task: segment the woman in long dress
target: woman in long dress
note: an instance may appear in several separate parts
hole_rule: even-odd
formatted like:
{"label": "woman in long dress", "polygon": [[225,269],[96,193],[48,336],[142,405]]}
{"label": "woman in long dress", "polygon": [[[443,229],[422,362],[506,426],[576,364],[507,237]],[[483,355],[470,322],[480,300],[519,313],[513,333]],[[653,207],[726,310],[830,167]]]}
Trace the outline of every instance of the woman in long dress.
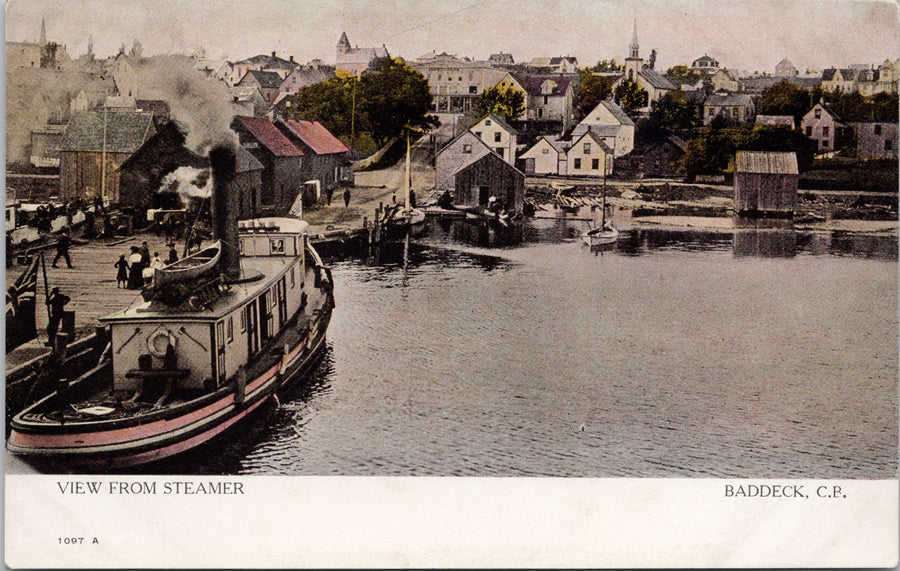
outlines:
{"label": "woman in long dress", "polygon": [[140,250],[137,246],[132,246],[129,260],[130,264],[130,271],[128,281],[128,289],[141,289],[143,286],[143,271],[142,256]]}

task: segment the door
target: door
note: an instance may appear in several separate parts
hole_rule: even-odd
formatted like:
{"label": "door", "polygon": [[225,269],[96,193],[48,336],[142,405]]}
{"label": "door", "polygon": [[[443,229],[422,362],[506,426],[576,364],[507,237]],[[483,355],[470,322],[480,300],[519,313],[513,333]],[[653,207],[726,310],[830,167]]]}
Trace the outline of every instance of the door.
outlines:
{"label": "door", "polygon": [[252,303],[245,308],[247,316],[247,337],[248,357],[251,358],[259,351],[258,322],[257,308],[256,304]]}
{"label": "door", "polygon": [[258,309],[259,317],[258,322],[260,334],[260,343],[264,343],[269,337],[271,333],[269,329],[269,318],[268,320],[269,312],[268,297],[267,293],[264,293],[258,297]]}
{"label": "door", "polygon": [[216,324],[216,370],[217,384],[220,385],[226,380],[225,354],[225,346],[224,323],[225,322],[221,321]]}
{"label": "door", "polygon": [[479,186],[479,193],[478,204],[482,206],[487,205],[490,194],[490,188],[485,186]]}
{"label": "door", "polygon": [[286,278],[284,276],[279,280],[277,292],[278,301],[279,322],[283,328],[287,318],[286,291]]}

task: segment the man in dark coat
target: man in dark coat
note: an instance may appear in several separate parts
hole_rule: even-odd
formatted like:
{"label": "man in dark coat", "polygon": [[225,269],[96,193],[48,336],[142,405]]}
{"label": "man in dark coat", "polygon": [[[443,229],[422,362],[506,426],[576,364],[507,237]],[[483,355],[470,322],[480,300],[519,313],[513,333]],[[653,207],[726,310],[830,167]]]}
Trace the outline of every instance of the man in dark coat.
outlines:
{"label": "man in dark coat", "polygon": [[47,327],[48,341],[48,346],[54,347],[56,337],[63,315],[65,305],[69,303],[70,297],[61,293],[58,287],[53,287],[47,301],[48,306],[49,318]]}
{"label": "man in dark coat", "polygon": [[69,269],[73,268],[69,253],[69,248],[71,247],[72,241],[70,236],[68,230],[64,230],[60,235],[57,241],[56,248],[56,256],[52,264],[52,268],[58,268],[57,263],[62,257],[66,262]]}

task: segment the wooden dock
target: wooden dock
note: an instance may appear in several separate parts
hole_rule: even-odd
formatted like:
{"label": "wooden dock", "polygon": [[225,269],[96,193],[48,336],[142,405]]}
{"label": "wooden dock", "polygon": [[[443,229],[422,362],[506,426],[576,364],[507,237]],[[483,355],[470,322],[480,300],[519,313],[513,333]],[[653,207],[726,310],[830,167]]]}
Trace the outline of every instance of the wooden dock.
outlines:
{"label": "wooden dock", "polygon": [[[76,331],[88,330],[92,332],[100,317],[142,302],[139,290],[118,289],[116,279],[117,270],[114,266],[120,255],[125,254],[127,259],[130,254],[130,246],[141,245],[143,240],[147,240],[151,255],[157,251],[164,260],[167,254],[164,237],[151,234],[136,234],[132,236],[109,239],[96,239],[86,244],[73,246],[69,252],[74,268],[67,269],[64,260],[60,260],[59,268],[50,267],[57,252],[52,247],[44,251],[47,271],[47,284],[49,288],[59,287],[60,291],[72,299],[65,310],[75,311],[75,323]],[[48,319],[44,279],[39,269],[37,288],[37,323],[40,342],[46,340],[46,327]],[[11,284],[27,267],[15,265],[6,269],[6,281]]]}

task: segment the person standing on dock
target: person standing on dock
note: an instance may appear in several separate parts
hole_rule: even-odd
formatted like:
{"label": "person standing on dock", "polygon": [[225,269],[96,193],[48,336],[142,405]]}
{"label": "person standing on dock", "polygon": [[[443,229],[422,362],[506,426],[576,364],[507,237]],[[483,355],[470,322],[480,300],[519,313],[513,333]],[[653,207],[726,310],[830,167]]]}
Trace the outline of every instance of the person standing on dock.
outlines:
{"label": "person standing on dock", "polygon": [[128,283],[127,285],[128,289],[142,289],[143,281],[142,271],[143,267],[141,262],[142,258],[140,248],[136,246],[132,246],[129,261],[129,270],[130,268]]}
{"label": "person standing on dock", "polygon": [[123,288],[127,287],[128,277],[128,271],[129,267],[124,253],[114,265],[117,269],[117,274],[116,279],[118,288]]}
{"label": "person standing on dock", "polygon": [[348,208],[351,196],[350,189],[346,188],[343,194],[343,196],[345,204],[345,208]]}
{"label": "person standing on dock", "polygon": [[55,339],[62,319],[65,305],[69,303],[70,297],[60,292],[59,287],[53,287],[47,299],[48,310],[49,316],[47,328],[48,340],[48,346],[53,347],[55,343]]}
{"label": "person standing on dock", "polygon": [[53,268],[57,268],[57,262],[62,258],[65,260],[69,269],[73,268],[69,252],[72,242],[68,229],[65,229],[60,235],[57,241],[56,248],[56,256],[51,264]]}

